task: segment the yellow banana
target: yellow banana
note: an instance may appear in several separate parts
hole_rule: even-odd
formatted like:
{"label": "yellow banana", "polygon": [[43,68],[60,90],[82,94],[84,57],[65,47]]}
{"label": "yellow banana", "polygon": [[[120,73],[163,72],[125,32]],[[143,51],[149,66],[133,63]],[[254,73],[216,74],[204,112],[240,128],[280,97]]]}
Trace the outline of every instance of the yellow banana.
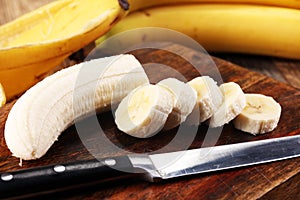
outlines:
{"label": "yellow banana", "polygon": [[[61,0],[53,2],[0,27],[0,81],[2,82],[6,92],[8,100],[17,95],[22,93],[35,83],[40,80],[61,62],[72,53],[78,50],[101,36],[105,33],[118,21],[124,17],[128,13],[154,6],[169,5],[173,5],[178,4],[178,8],[183,12],[181,21],[188,20],[189,14],[183,11],[181,5],[189,3],[221,3],[225,0],[127,0],[95,0],[85,1],[83,0]],[[280,0],[276,1],[270,0],[229,0],[225,3],[244,3],[262,5],[268,5],[300,9],[300,2],[297,0]],[[274,22],[279,24],[291,21],[283,18],[288,18],[293,15],[293,11],[287,13],[287,17],[281,16],[281,12],[274,11]],[[245,24],[239,25],[237,24],[243,20],[237,19],[237,23],[232,23],[234,15],[239,15],[236,10],[234,14],[229,14],[229,18],[232,16],[230,23],[245,27]],[[167,20],[173,20],[171,16],[166,18],[161,22],[175,26],[177,25],[173,22]],[[190,9],[191,21],[200,14],[195,14],[195,9]],[[216,28],[219,24],[213,23],[207,26],[206,30]],[[128,21],[134,15],[145,18],[142,13],[138,14],[136,13],[125,20]],[[287,57],[295,57],[293,54],[288,56],[284,53],[279,52],[278,54]],[[134,19],[137,25],[143,23],[141,19]],[[243,28],[239,27],[236,35],[243,33]],[[187,27],[183,24],[187,32],[191,32],[191,28]],[[149,19],[145,19],[146,23],[150,20],[154,21],[153,16]],[[203,13],[212,12],[213,9],[209,9]],[[228,29],[235,25],[228,25]],[[128,7],[129,2],[129,11],[125,12]],[[249,21],[254,22],[250,18],[248,16]],[[190,22],[195,26],[196,22]],[[162,23],[157,26],[165,26]],[[288,29],[283,31],[285,33],[289,31]],[[212,46],[215,44],[208,41]],[[201,22],[202,26],[207,24]],[[283,22],[276,22],[277,19]],[[264,11],[258,11],[259,14]],[[225,45],[225,51],[228,45]],[[244,12],[243,8],[240,13]],[[282,41],[279,37],[278,41]],[[170,12],[168,8],[165,9]]]}
{"label": "yellow banana", "polygon": [[[207,50],[213,52],[232,52],[258,54],[297,59],[300,59],[300,10],[285,8],[264,6],[240,4],[188,4],[184,5],[179,5],[156,7],[134,12],[129,15],[115,26],[103,37],[96,42],[99,43],[111,35],[135,28],[148,27],[160,27],[172,29],[186,34],[196,40]],[[144,34],[139,39],[155,37],[149,34],[146,38]]]}
{"label": "yellow banana", "polygon": [[130,12],[138,10],[155,6],[168,5],[182,4],[193,3],[223,3],[248,4],[263,5],[274,6],[291,8],[300,9],[300,1],[298,0],[128,0],[130,7]]}
{"label": "yellow banana", "polygon": [[117,22],[125,13],[124,9],[119,5],[118,1],[104,0],[90,0],[88,3],[83,0],[60,0],[49,4],[23,16],[7,24],[0,27],[0,80],[6,92],[8,99],[23,92],[42,78],[43,74],[47,73],[54,68],[68,56],[107,32],[113,24]]}

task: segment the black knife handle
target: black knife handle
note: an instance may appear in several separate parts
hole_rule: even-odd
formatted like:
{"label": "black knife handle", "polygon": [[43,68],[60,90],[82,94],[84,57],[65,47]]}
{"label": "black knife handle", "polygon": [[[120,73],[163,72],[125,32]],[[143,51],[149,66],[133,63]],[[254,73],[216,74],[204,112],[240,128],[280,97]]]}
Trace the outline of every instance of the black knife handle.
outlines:
{"label": "black knife handle", "polygon": [[138,175],[136,168],[135,170],[127,156],[121,156],[119,157],[108,158],[101,160],[94,159],[94,160],[83,161],[60,165],[61,164],[35,168],[22,170],[0,174],[0,199],[21,196],[30,196],[46,192],[50,193],[55,191],[59,191],[97,182],[98,183],[105,182],[117,179],[122,179]]}

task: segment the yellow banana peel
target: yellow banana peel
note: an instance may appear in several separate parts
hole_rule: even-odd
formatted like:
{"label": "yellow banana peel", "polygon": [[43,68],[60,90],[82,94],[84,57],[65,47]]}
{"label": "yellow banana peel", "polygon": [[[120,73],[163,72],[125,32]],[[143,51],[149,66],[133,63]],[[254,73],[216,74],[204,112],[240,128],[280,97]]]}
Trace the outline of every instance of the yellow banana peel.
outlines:
{"label": "yellow banana peel", "polygon": [[8,99],[20,94],[40,80],[52,69],[53,69],[66,58],[71,54],[93,41],[108,31],[126,12],[117,1],[107,0],[59,0],[42,7],[0,27],[0,81],[3,85]]}
{"label": "yellow banana peel", "polygon": [[147,8],[155,6],[159,6],[166,5],[166,6],[171,5],[181,4],[196,3],[209,3],[220,4],[218,3],[225,4],[243,4],[264,5],[269,6],[284,7],[298,9],[300,9],[300,1],[298,0],[128,0],[128,1],[130,5],[130,12]]}

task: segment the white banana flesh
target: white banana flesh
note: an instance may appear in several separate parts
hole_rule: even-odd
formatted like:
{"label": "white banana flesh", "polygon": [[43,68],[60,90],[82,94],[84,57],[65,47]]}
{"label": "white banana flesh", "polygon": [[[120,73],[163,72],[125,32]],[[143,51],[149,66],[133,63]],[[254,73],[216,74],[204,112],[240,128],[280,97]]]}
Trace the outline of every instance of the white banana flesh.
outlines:
{"label": "white banana flesh", "polygon": [[163,87],[169,90],[174,95],[175,99],[175,103],[172,112],[170,113],[164,126],[164,130],[169,130],[176,127],[177,126],[184,122],[186,119],[191,113],[196,105],[197,95],[196,91],[189,85],[185,83],[174,78],[167,78],[157,83],[158,85]]}
{"label": "white banana flesh", "polygon": [[246,98],[244,93],[239,85],[233,82],[227,82],[229,83],[225,83],[221,84],[220,89],[223,92],[224,96],[224,100],[222,104],[218,110],[214,113],[210,119],[209,123],[210,127],[218,127],[228,123],[232,120],[238,115],[240,114],[246,105]]}
{"label": "white banana flesh", "polygon": [[278,103],[271,97],[260,94],[245,94],[246,98],[246,106],[240,114],[234,119],[233,123],[236,128],[243,131],[256,135],[257,134],[261,134],[269,132],[276,128],[280,118],[281,112],[281,107],[279,103]]}
{"label": "white banana flesh", "polygon": [[223,94],[214,80],[208,76],[200,76],[202,77],[197,77],[187,83],[192,87],[192,88],[196,90],[197,94],[197,102],[199,109],[199,120],[192,120],[192,124],[190,125],[198,125],[202,122],[206,121],[208,119],[218,110],[221,105],[223,101]]}
{"label": "white banana flesh", "polygon": [[157,85],[148,84],[150,85],[144,85],[137,88],[131,92],[122,100],[117,109],[115,113],[115,121],[119,130],[120,130],[132,136],[139,138],[145,138],[150,137],[154,135],[162,129],[167,119],[173,108],[175,101],[174,96],[171,92],[164,88]]}
{"label": "white banana flesh", "polygon": [[[110,105],[118,103],[132,90],[141,85],[149,83],[147,75],[139,62],[131,55],[121,55],[93,60],[76,65],[62,70],[46,78],[34,86],[22,95],[13,106],[9,114],[6,122],[4,135],[8,147],[15,157],[26,160],[30,160],[39,158],[45,154],[51,146],[57,139],[61,132],[74,123],[74,120],[88,115],[96,110],[102,111],[110,109]],[[89,72],[78,81],[80,73]]]}

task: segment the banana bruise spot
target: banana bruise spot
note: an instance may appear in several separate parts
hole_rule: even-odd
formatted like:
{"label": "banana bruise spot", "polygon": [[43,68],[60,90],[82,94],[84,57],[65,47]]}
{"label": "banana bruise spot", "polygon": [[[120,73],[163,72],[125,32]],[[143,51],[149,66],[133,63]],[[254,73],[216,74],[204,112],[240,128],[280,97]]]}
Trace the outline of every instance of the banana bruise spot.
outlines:
{"label": "banana bruise spot", "polygon": [[119,4],[123,10],[124,9],[125,11],[129,10],[130,6],[129,2],[126,0],[118,0]]}

